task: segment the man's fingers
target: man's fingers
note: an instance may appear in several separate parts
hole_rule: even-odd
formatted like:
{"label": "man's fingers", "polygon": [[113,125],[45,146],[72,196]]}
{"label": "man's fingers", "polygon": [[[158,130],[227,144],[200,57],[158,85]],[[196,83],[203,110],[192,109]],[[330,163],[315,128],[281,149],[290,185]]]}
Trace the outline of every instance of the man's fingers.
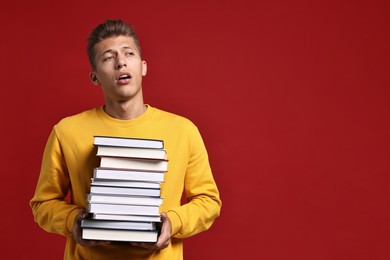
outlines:
{"label": "man's fingers", "polygon": [[155,245],[151,243],[137,242],[132,242],[130,243],[132,246],[141,247],[147,249],[153,250],[157,249]]}
{"label": "man's fingers", "polygon": [[108,241],[92,240],[87,240],[81,239],[77,242],[81,245],[84,246],[96,246],[109,244],[112,242]]}

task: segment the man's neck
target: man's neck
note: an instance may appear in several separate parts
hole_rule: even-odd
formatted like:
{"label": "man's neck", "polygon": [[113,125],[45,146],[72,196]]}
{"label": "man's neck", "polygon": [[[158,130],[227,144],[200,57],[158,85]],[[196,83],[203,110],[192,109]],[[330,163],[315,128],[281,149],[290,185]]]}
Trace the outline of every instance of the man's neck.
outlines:
{"label": "man's neck", "polygon": [[104,107],[104,111],[110,116],[117,119],[126,120],[132,119],[140,116],[146,111],[146,107],[143,101],[135,103],[135,102],[128,101],[126,102],[106,102],[106,104]]}

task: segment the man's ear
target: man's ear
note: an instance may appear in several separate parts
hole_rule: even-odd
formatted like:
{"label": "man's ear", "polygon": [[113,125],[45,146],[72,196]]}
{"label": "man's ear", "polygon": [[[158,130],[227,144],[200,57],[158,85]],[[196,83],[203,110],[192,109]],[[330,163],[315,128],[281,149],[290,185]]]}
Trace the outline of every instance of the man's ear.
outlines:
{"label": "man's ear", "polygon": [[100,83],[98,79],[96,74],[93,72],[92,71],[89,75],[91,80],[94,85],[100,85]]}
{"label": "man's ear", "polygon": [[147,73],[147,65],[146,61],[142,61],[142,76],[145,76]]}

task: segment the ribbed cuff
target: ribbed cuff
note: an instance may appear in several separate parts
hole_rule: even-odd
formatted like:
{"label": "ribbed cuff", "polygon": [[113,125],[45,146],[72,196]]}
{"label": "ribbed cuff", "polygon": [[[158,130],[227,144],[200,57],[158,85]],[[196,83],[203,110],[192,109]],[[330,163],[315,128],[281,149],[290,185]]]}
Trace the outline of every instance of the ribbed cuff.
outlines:
{"label": "ribbed cuff", "polygon": [[173,236],[179,232],[182,226],[182,222],[178,214],[174,211],[171,210],[167,212],[168,217],[171,223],[172,228],[172,232],[171,235]]}
{"label": "ribbed cuff", "polygon": [[72,233],[74,222],[79,210],[80,210],[80,208],[76,208],[70,212],[67,218],[66,224],[66,228],[69,235],[71,236],[73,235]]}

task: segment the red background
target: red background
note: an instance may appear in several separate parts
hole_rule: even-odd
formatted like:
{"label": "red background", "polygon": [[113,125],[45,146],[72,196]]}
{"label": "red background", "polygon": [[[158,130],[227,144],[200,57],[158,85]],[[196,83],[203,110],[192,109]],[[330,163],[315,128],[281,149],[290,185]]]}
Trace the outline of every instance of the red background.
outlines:
{"label": "red background", "polygon": [[389,259],[390,204],[389,87],[390,5],[388,1],[251,1],[241,0],[219,1],[87,1],[2,1],[0,9],[1,35],[0,49],[1,97],[1,195],[2,199],[0,255],[2,259],[62,259],[65,238],[44,232],[35,224],[28,203],[33,194],[38,176],[43,148],[52,126],[62,118],[102,104],[103,100],[99,89],[91,84],[88,79],[89,67],[85,51],[86,39],[92,27],[108,18],[122,18],[136,26],[149,72],[143,83],[146,103],[188,117],[198,125],[208,148],[213,171],[224,203],[221,216],[208,232],[185,240],[185,259],[355,259]]}

